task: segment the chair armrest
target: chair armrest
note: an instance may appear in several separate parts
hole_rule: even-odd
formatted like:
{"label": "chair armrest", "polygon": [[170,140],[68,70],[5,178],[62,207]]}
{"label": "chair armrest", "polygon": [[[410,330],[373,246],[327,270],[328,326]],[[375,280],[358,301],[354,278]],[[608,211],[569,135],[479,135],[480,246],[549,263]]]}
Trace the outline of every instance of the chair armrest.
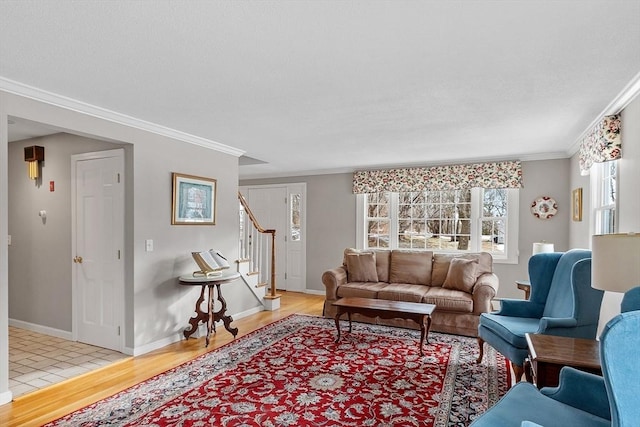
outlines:
{"label": "chair armrest", "polygon": [[513,317],[532,318],[540,318],[544,310],[544,306],[530,301],[518,299],[501,299],[501,307],[496,314]]}
{"label": "chair armrest", "polygon": [[341,266],[324,272],[322,276],[322,281],[326,289],[326,300],[337,300],[337,288],[342,285],[347,283],[347,272],[345,268]]}
{"label": "chair armrest", "polygon": [[496,295],[499,285],[499,280],[496,274],[490,273],[485,273],[478,278],[472,290],[473,304],[473,310],[474,314],[478,314],[485,312],[493,312],[491,302]]}
{"label": "chair armrest", "polygon": [[541,334],[550,332],[554,329],[561,329],[574,328],[578,326],[576,318],[556,318],[544,317],[540,319],[539,328],[537,332]]}
{"label": "chair armrest", "polygon": [[541,389],[541,393],[555,400],[570,406],[590,413],[601,418],[611,420],[609,402],[603,377],[582,371],[569,367],[563,367],[560,373],[559,387],[546,387]]}

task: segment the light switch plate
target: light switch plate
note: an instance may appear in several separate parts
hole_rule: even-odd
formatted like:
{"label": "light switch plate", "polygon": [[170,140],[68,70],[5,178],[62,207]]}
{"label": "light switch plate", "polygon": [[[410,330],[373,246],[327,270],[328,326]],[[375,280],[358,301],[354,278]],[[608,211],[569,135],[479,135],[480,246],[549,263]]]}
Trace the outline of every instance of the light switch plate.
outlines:
{"label": "light switch plate", "polygon": [[145,240],[145,250],[148,252],[152,252],[154,249],[154,243],[152,239],[149,239]]}

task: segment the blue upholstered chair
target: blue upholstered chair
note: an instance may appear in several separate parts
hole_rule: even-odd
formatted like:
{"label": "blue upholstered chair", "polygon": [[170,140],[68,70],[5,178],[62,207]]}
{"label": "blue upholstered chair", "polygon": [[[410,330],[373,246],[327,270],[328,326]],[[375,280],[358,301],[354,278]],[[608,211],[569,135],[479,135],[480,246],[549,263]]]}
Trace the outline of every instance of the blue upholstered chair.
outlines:
{"label": "blue upholstered chair", "polygon": [[518,383],[496,404],[470,425],[474,427],[537,427],[542,426],[585,427],[598,426],[629,427],[638,426],[640,422],[640,405],[638,399],[640,395],[640,367],[637,362],[640,337],[640,288],[636,288],[626,294],[622,304],[623,313],[613,318],[606,326],[600,337],[600,354],[603,377],[566,367],[561,370],[559,386],[538,390],[530,383]]}
{"label": "blue upholstered chair", "polygon": [[603,291],[591,288],[591,252],[587,250],[575,249],[562,253],[548,253],[536,254],[530,258],[528,268],[531,287],[530,300],[502,299],[500,311],[489,313],[483,313],[480,317],[478,332],[479,353],[478,363],[482,362],[484,342],[486,342],[511,361],[516,380],[519,381],[523,373],[523,363],[528,354],[525,333],[533,333],[593,339],[596,335]]}

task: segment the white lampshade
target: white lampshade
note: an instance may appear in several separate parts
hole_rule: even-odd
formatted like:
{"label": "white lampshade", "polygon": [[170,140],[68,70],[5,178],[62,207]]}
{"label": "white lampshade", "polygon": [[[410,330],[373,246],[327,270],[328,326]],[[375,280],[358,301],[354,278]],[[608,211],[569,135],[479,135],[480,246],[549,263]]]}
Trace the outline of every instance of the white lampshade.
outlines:
{"label": "white lampshade", "polygon": [[547,253],[554,252],[554,245],[553,243],[541,242],[534,242],[533,244],[532,253],[533,255],[541,253]]}
{"label": "white lampshade", "polygon": [[623,293],[632,288],[640,285],[640,234],[634,233],[618,234],[596,235],[592,236],[592,287],[600,290]]}

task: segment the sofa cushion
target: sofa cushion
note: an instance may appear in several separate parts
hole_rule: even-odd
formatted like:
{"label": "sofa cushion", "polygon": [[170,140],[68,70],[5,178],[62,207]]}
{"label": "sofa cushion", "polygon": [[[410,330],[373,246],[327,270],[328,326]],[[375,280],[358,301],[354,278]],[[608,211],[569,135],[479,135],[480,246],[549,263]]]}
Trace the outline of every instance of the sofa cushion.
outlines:
{"label": "sofa cushion", "polygon": [[390,251],[386,250],[374,250],[366,249],[362,250],[353,248],[346,248],[343,254],[343,266],[347,267],[347,256],[351,254],[364,254],[371,253],[375,254],[377,275],[380,282],[389,282],[389,275]]}
{"label": "sofa cushion", "polygon": [[480,252],[482,253],[466,254],[434,254],[433,261],[433,266],[431,286],[442,286],[449,270],[449,266],[451,259],[458,258],[478,260],[478,265],[476,273],[478,277],[485,273],[492,273],[492,255],[486,252]]}
{"label": "sofa cushion", "polygon": [[378,299],[409,302],[421,302],[423,298],[429,291],[429,287],[424,285],[406,284],[392,283],[378,292]]}
{"label": "sofa cushion", "polygon": [[342,285],[337,288],[336,294],[338,298],[349,297],[374,298],[378,298],[379,291],[385,288],[389,284],[382,282],[377,283],[365,282],[353,282]]}
{"label": "sofa cushion", "polygon": [[443,284],[443,288],[448,289],[453,289],[466,292],[471,293],[474,285],[477,279],[477,274],[478,260],[459,258],[453,258],[450,262],[448,272],[445,280]]}
{"label": "sofa cushion", "polygon": [[471,294],[461,291],[451,289],[447,289],[439,287],[431,287],[426,295],[423,296],[422,303],[436,304],[436,310],[467,313],[473,313],[473,299]]}
{"label": "sofa cushion", "polygon": [[431,273],[433,253],[429,251],[405,251],[395,250],[391,252],[391,258],[389,274],[389,283],[398,283],[422,285],[431,285]]}
{"label": "sofa cushion", "polygon": [[378,282],[378,277],[376,267],[376,259],[374,253],[350,253],[345,256],[346,260],[348,280],[350,282]]}
{"label": "sofa cushion", "polygon": [[375,250],[376,258],[376,266],[378,278],[379,282],[389,282],[389,271],[390,263],[391,251],[387,250]]}

